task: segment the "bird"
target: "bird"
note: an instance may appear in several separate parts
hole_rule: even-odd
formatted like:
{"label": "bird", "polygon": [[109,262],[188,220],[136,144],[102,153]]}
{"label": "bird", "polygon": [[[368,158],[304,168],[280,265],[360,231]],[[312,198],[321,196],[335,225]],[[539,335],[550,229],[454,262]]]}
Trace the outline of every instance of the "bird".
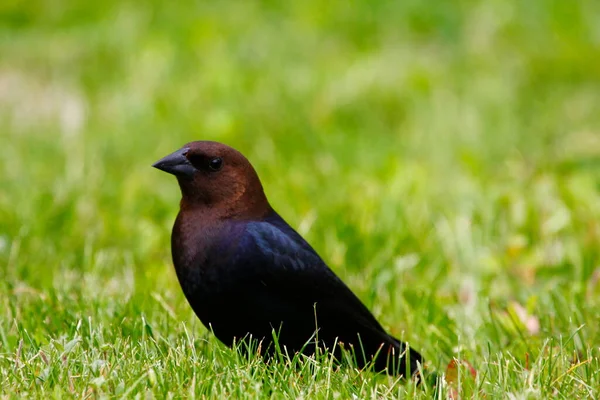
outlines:
{"label": "bird", "polygon": [[349,353],[358,368],[370,367],[374,372],[405,377],[416,373],[425,360],[420,354],[388,333],[356,295],[327,265],[308,242],[282,218],[270,205],[256,171],[246,157],[232,147],[213,141],[193,141],[154,163],[153,167],[176,176],[181,192],[180,208],[171,232],[171,253],[176,274],[186,299],[201,322],[226,346],[233,347],[237,342],[251,341],[268,359],[278,348],[280,353],[313,355],[320,350],[330,352],[337,361]]}

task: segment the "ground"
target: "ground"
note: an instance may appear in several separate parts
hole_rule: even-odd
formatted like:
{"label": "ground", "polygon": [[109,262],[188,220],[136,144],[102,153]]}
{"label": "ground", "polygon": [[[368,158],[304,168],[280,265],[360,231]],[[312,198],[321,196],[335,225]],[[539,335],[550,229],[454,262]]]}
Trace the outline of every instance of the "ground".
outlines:
{"label": "ground", "polygon": [[[0,391],[3,397],[174,398],[431,398],[436,389],[438,397],[593,398],[600,396],[600,105],[600,5],[597,1],[509,0],[442,2],[407,1],[181,2],[7,0],[0,5]],[[440,374],[437,388],[332,366],[327,357],[265,363],[241,358],[218,342],[197,320],[182,295],[171,265],[169,239],[180,196],[175,180],[149,166],[186,142],[199,139],[219,140],[240,149],[256,167],[273,207],[304,235],[390,331],[424,354],[428,370]]]}

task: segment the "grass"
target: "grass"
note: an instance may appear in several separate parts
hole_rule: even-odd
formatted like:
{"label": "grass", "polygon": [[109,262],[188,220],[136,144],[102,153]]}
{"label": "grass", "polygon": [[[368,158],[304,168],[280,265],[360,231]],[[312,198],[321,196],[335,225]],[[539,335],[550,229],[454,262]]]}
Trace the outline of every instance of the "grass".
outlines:
{"label": "grass", "polygon": [[[182,397],[233,398],[471,398],[600,398],[600,97],[600,9],[598,1],[506,0],[426,3],[418,1],[293,2],[102,2],[37,0],[32,2],[7,1],[0,5],[0,391],[4,398],[178,398]],[[257,168],[273,206],[304,235],[392,333],[408,341],[428,359],[428,369],[449,377],[435,389],[348,369],[332,369],[327,356],[264,364],[258,359],[244,360],[220,344],[196,319],[180,291],[170,260],[169,238],[179,196],[175,181],[149,167],[152,162],[194,139],[219,140],[242,150]],[[466,368],[445,371],[453,359],[466,360],[478,371],[474,379]]]}

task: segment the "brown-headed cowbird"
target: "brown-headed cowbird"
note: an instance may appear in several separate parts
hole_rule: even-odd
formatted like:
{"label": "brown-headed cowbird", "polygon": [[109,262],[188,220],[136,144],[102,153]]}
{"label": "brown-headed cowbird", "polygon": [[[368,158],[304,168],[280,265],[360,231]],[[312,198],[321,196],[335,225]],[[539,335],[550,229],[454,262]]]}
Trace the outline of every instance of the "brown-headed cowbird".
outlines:
{"label": "brown-headed cowbird", "polygon": [[[407,346],[386,332],[367,308],[325,263],[310,245],[272,209],[264,193],[262,185],[253,167],[243,155],[231,147],[216,142],[198,141],[189,143],[182,148],[158,161],[152,166],[176,176],[182,193],[179,212],[172,231],[172,255],[176,273],[186,298],[203,324],[214,332],[217,338],[227,345],[250,338],[260,342],[264,354],[272,354],[275,345],[289,353],[314,354],[316,347],[330,351],[339,359],[341,342],[345,349],[352,349],[358,366],[363,367],[372,361],[374,370],[404,375],[409,361],[410,371],[415,372],[422,358],[415,350],[407,351]],[[274,331],[279,341],[274,344]]]}

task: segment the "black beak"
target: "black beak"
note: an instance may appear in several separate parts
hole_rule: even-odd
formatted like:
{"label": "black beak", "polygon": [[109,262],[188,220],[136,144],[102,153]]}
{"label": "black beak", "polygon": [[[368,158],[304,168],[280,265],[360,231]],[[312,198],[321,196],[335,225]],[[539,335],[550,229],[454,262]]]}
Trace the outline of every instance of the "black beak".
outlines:
{"label": "black beak", "polygon": [[170,154],[156,162],[152,166],[165,172],[172,174],[179,177],[185,177],[190,178],[195,174],[196,170],[189,161],[186,156],[186,153],[190,150],[186,147],[185,147],[171,154]]}

